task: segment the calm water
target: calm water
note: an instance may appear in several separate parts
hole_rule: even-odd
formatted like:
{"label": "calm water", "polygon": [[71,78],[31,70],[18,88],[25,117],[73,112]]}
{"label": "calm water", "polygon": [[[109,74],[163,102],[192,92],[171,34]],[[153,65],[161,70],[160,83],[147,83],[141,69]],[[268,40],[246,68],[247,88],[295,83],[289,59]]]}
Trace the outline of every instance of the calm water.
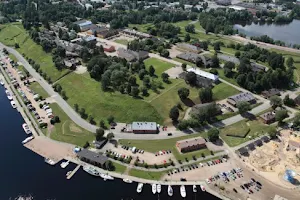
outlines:
{"label": "calm water", "polygon": [[[182,199],[179,193],[179,187],[174,188],[174,195],[171,199],[167,194],[167,187],[162,187],[162,192],[159,196],[152,194],[150,185],[145,185],[141,194],[136,193],[137,183],[130,184],[126,184],[119,180],[110,181],[105,182],[98,178],[93,177],[80,169],[70,181],[65,178],[66,172],[75,168],[75,165],[70,165],[65,169],[61,169],[59,165],[54,167],[44,163],[43,158],[30,151],[22,146],[21,142],[26,136],[21,126],[23,122],[21,115],[15,110],[11,106],[4,92],[4,88],[0,85],[0,104],[1,148],[0,155],[1,159],[0,182],[1,189],[0,190],[0,200],[6,200],[11,197],[15,197],[21,194],[30,194],[34,196],[34,199],[43,200],[49,199],[64,200],[121,200],[137,200],[174,199]],[[195,195],[192,191],[192,186],[186,188],[187,190],[187,199],[192,200],[217,200],[217,198],[206,193],[199,192]]]}
{"label": "calm water", "polygon": [[300,44],[300,36],[299,38],[300,32],[300,20],[294,20],[289,24],[280,25],[270,24],[264,24],[262,25],[253,23],[250,25],[243,26],[238,24],[234,25],[234,28],[240,30],[238,31],[245,34],[248,36],[256,36],[267,35],[275,40],[279,40],[283,41],[287,44]]}

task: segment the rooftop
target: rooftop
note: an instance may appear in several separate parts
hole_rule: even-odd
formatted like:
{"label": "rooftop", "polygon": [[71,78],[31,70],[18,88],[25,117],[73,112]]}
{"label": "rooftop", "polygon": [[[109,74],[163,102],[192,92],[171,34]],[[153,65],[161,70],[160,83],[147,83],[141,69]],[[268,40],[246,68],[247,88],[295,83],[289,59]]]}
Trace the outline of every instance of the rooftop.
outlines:
{"label": "rooftop", "polygon": [[201,69],[195,68],[191,68],[187,69],[187,72],[193,72],[197,75],[210,79],[214,81],[216,81],[220,78],[218,76],[208,72],[200,70]]}
{"label": "rooftop", "polygon": [[245,101],[249,102],[250,101],[255,100],[255,98],[251,93],[247,92],[244,92],[240,93],[236,95],[234,95],[228,98],[229,99],[235,101],[236,103],[238,102]]}
{"label": "rooftop", "polygon": [[86,149],[82,149],[81,151],[77,152],[77,156],[81,158],[84,158],[90,161],[98,163],[102,165],[106,163],[105,162],[109,159],[107,157],[100,154],[98,154],[94,152],[90,151]]}
{"label": "rooftop", "polygon": [[269,112],[265,113],[259,116],[263,119],[266,120],[266,121],[275,119],[275,114],[272,112]]}
{"label": "rooftop", "polygon": [[156,131],[157,130],[157,126],[156,122],[133,122],[131,127],[133,131],[134,130],[152,130]]}
{"label": "rooftop", "polygon": [[205,139],[201,137],[196,137],[198,138],[194,138],[186,140],[177,141],[176,146],[181,149],[186,148],[192,146],[194,146],[204,144],[206,143],[206,140]]}

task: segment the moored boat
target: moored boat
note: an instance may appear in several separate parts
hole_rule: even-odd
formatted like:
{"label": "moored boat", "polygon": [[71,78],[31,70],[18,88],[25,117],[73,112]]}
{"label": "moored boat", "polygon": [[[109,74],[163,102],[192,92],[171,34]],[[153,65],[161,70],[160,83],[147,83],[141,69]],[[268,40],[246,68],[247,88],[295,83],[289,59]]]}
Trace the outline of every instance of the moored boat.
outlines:
{"label": "moored boat", "polygon": [[22,144],[26,144],[27,143],[33,139],[35,138],[33,136],[29,136],[31,137],[27,137],[24,141],[23,139]]}
{"label": "moored boat", "polygon": [[2,79],[1,78],[0,83],[3,87],[4,83]]}
{"label": "moored boat", "polygon": [[13,99],[9,91],[7,90],[5,90],[5,92],[7,96],[8,99],[11,100]]}
{"label": "moored boat", "polygon": [[197,191],[197,186],[195,185],[193,185],[193,192],[196,193]]}
{"label": "moored boat", "polygon": [[55,161],[54,161],[49,158],[45,158],[44,161],[50,165],[55,165]]}
{"label": "moored boat", "polygon": [[156,194],[156,188],[157,190],[156,185],[157,184],[152,184],[152,193],[155,194]]}
{"label": "moored boat", "polygon": [[29,126],[25,123],[21,125],[23,126],[22,127],[26,134],[31,134],[32,133],[30,129],[29,130]]}
{"label": "moored boat", "polygon": [[73,171],[68,171],[66,175],[68,177],[72,172]]}
{"label": "moored boat", "polygon": [[95,176],[99,176],[100,175],[97,169],[91,166],[85,166],[84,165],[83,170],[91,175]]}
{"label": "moored boat", "polygon": [[128,183],[132,183],[133,181],[127,178],[125,178],[124,177],[123,182]]}
{"label": "moored boat", "polygon": [[11,103],[11,105],[14,109],[18,107],[17,106],[15,102],[13,101],[9,102]]}
{"label": "moored boat", "polygon": [[161,193],[161,185],[159,184],[157,184],[157,193]]}
{"label": "moored boat", "polygon": [[100,173],[100,177],[104,179],[105,180],[113,180],[115,179],[111,176],[107,174]]}
{"label": "moored boat", "polygon": [[141,193],[142,192],[143,184],[144,183],[138,183],[137,189],[137,193]]}
{"label": "moored boat", "polygon": [[169,196],[173,196],[173,190],[170,184],[168,187],[168,194]]}
{"label": "moored boat", "polygon": [[70,161],[65,161],[67,162],[63,162],[60,164],[61,168],[66,168],[68,166],[69,162]]}
{"label": "moored boat", "polygon": [[186,193],[185,186],[183,185],[181,185],[180,189],[180,193],[183,198],[186,197]]}
{"label": "moored boat", "polygon": [[202,191],[206,191],[205,187],[202,185],[200,185],[200,187]]}

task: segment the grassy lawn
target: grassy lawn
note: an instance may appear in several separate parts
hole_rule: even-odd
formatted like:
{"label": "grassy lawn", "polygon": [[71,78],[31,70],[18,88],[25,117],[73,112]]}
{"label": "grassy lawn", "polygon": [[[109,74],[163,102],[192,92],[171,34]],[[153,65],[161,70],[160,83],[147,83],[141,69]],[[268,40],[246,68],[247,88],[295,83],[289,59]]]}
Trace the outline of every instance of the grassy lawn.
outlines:
{"label": "grassy lawn", "polygon": [[231,86],[224,83],[220,83],[216,85],[215,85],[213,89],[212,88],[213,93],[213,97],[215,101],[222,100],[228,97],[239,93],[240,91]]}
{"label": "grassy lawn", "polygon": [[[226,127],[222,129],[220,135],[225,142],[231,147],[236,146],[252,139],[259,136],[260,135],[267,133],[269,126],[264,124],[261,122],[257,120],[250,121],[246,122],[246,120],[244,120],[231,125]],[[245,138],[241,138],[229,136],[226,136],[226,134],[239,134],[243,135],[248,128],[250,128],[250,132],[248,134]]]}
{"label": "grassy lawn", "polygon": [[229,112],[216,116],[216,120],[219,121],[221,121],[230,117],[232,117],[240,113],[234,112]]}
{"label": "grassy lawn", "polygon": [[128,26],[129,28],[133,28],[133,27],[137,28],[138,31],[143,32],[147,32],[147,28],[153,27],[155,26],[151,23],[146,23],[148,24],[129,24]]}
{"label": "grassy lawn", "polygon": [[[9,54],[9,58],[15,62],[15,63],[19,61],[17,59],[13,54]],[[1,33],[1,32],[0,31],[0,33]]]}
{"label": "grassy lawn", "polygon": [[195,151],[186,153],[181,153],[176,149],[178,148],[174,147],[172,152],[176,159],[178,160],[185,161],[185,159],[192,160],[193,160],[193,156],[195,156],[197,158],[201,157],[203,153],[206,156],[211,155],[209,148],[208,150],[207,148]]}
{"label": "grassy lawn", "polygon": [[153,66],[155,70],[155,74],[159,76],[165,71],[175,66],[176,65],[171,63],[155,58],[149,58],[144,61],[147,70],[150,65],[152,65]]}
{"label": "grassy lawn", "polygon": [[123,174],[127,168],[127,167],[118,163],[112,161],[113,165],[115,168],[114,172],[115,172]]}
{"label": "grassy lawn", "polygon": [[91,78],[88,73],[83,74],[79,75],[75,73],[71,73],[63,78],[59,81],[68,98],[67,102],[73,107],[76,102],[79,106],[79,108],[84,108],[87,114],[92,115],[95,119],[96,123],[99,123],[100,119],[106,120],[108,116],[113,115],[118,122],[146,121],[154,121],[158,123],[162,123],[163,119],[157,110],[153,106],[146,102],[139,99],[135,99],[127,95],[122,94],[118,92],[103,92],[101,88],[101,84]]}
{"label": "grassy lawn", "polygon": [[188,61],[183,60],[179,58],[175,58],[177,57],[171,59],[173,59],[174,60],[181,63],[184,63],[191,66],[195,66],[195,64]]}
{"label": "grassy lawn", "polygon": [[[179,119],[182,119],[187,108],[192,106],[194,104],[200,103],[200,101],[198,97],[198,90],[197,88],[193,88],[186,84],[185,81],[177,79],[176,81],[180,81],[177,84],[172,86],[172,88],[169,88],[169,90],[165,92],[153,99],[150,103],[160,114],[165,120],[164,119],[164,124],[171,124],[172,122],[170,118],[169,117],[169,112],[171,108],[179,103],[181,104],[182,108]],[[178,95],[178,90],[183,87],[188,88],[190,91],[189,100],[188,100],[184,102],[181,101]]]}
{"label": "grassy lawn", "polygon": [[41,70],[44,72],[51,78],[53,82],[60,78],[62,76],[68,71],[64,70],[60,71],[56,69],[52,60],[52,58],[51,54],[44,52],[41,46],[36,44],[30,37],[29,35],[20,23],[12,23],[10,24],[4,25],[0,25],[0,42],[1,42],[6,45],[10,46],[14,46],[15,42],[19,44],[20,48],[17,49],[19,53],[24,54],[26,58],[27,57],[33,59],[36,63],[40,65]]}
{"label": "grassy lawn", "polygon": [[83,146],[88,140],[90,142],[95,139],[95,137],[93,133],[91,133],[75,124],[56,103],[50,104],[51,109],[52,107],[53,113],[57,116],[59,116],[61,122],[60,123],[56,123],[50,133],[50,138],[56,140],[60,141],[74,144],[79,146]]}
{"label": "grassy lawn", "polygon": [[151,180],[160,180],[162,176],[166,173],[167,173],[167,171],[153,172],[146,171],[134,169],[132,169],[129,171],[129,175],[132,176],[141,178]]}
{"label": "grassy lawn", "polygon": [[207,133],[205,132],[201,132],[201,133],[186,135],[188,136],[183,136],[175,138],[166,139],[156,140],[132,140],[122,139],[118,141],[123,145],[134,146],[145,151],[154,153],[159,151],[162,150],[173,150],[173,148],[176,148],[175,145],[177,141],[187,139],[201,136],[201,137],[205,138],[207,137]]}
{"label": "grassy lawn", "polygon": [[130,42],[129,41],[125,39],[117,39],[115,40],[114,41],[114,42],[119,43],[121,44],[126,45]]}
{"label": "grassy lawn", "polygon": [[44,98],[50,97],[49,96],[49,95],[41,86],[38,82],[35,82],[31,83],[29,87],[30,89]]}

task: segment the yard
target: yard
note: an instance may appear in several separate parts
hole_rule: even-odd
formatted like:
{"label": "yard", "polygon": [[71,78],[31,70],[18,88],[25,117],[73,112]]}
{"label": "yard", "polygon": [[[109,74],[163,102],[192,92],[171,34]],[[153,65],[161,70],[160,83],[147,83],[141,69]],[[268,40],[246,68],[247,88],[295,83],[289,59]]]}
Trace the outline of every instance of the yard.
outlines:
{"label": "yard", "polygon": [[[56,140],[60,141],[74,144],[79,146],[83,146],[88,140],[90,142],[95,139],[95,138],[94,134],[80,127],[74,123],[56,103],[52,103],[54,104],[50,104],[50,106],[53,111],[54,115],[58,116],[60,119],[60,123],[55,124],[53,129],[51,129],[50,133],[46,133],[46,135],[50,134],[50,138]],[[45,129],[43,129],[43,131],[48,131]]]}
{"label": "yard", "polygon": [[49,95],[41,86],[38,82],[35,82],[31,83],[29,87],[30,89],[44,98],[50,97],[49,96]]}
{"label": "yard", "polygon": [[125,171],[127,167],[118,163],[112,161],[114,168],[115,166],[114,172],[115,172],[123,174]]}
{"label": "yard", "polygon": [[175,66],[176,65],[171,63],[155,58],[149,58],[144,61],[144,62],[147,69],[148,69],[151,64],[153,66],[155,70],[155,74],[160,77],[161,74],[165,71]]}
{"label": "yard", "polygon": [[84,108],[87,114],[93,116],[97,124],[101,119],[106,120],[107,116],[113,115],[118,122],[146,121],[154,121],[158,123],[162,123],[163,119],[160,114],[153,106],[146,102],[140,99],[135,99],[128,95],[122,94],[118,92],[104,92],[102,91],[100,83],[91,78],[88,73],[83,74],[79,75],[75,73],[71,73],[60,80],[59,83],[62,87],[66,94],[68,98],[67,102],[72,106],[75,104],[79,104],[79,108]]}
{"label": "yard", "polygon": [[41,46],[36,44],[30,37],[29,35],[20,23],[12,23],[10,24],[4,25],[0,25],[0,42],[1,42],[6,45],[14,47],[15,43],[19,44],[20,48],[17,49],[19,53],[24,54],[26,58],[27,57],[33,59],[36,63],[40,65],[40,69],[44,72],[51,78],[53,82],[62,77],[66,72],[67,74],[67,70],[62,70],[60,71],[56,69],[52,60],[52,57],[50,53],[48,53],[44,52]]}
{"label": "yard", "polygon": [[166,173],[168,172],[166,171],[155,172],[139,170],[135,169],[131,169],[129,172],[129,175],[132,176],[141,178],[151,180],[160,180],[162,176]]}
{"label": "yard", "polygon": [[240,91],[231,86],[224,83],[220,83],[216,85],[215,85],[213,89],[212,88],[213,93],[213,97],[215,101],[222,100],[228,98],[228,97],[239,93]]}
{"label": "yard", "polygon": [[[231,147],[236,146],[243,143],[247,141],[255,138],[268,132],[269,128],[269,126],[264,124],[258,120],[248,121],[244,120],[234,124],[221,129],[220,135],[223,140]],[[248,134],[245,138],[242,138],[230,136],[226,136],[226,134],[230,134],[241,135],[245,134],[245,133],[250,127],[250,131]]]}
{"label": "yard", "polygon": [[126,45],[130,42],[129,41],[125,39],[117,39],[113,41],[120,44]]}

